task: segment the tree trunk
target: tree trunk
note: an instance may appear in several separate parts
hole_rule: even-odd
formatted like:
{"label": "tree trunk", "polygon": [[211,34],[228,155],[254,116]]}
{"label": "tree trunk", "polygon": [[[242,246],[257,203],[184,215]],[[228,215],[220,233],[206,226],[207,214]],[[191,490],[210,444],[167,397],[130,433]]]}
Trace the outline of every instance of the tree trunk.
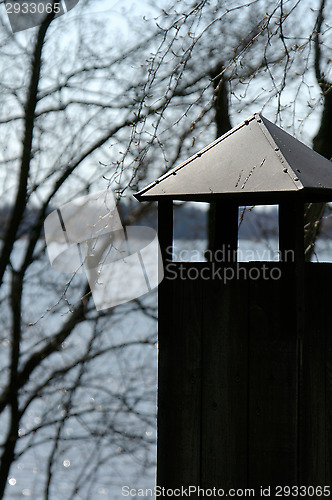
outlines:
{"label": "tree trunk", "polygon": [[[217,131],[216,138],[220,137],[232,128],[229,116],[228,86],[224,77],[219,77],[224,67],[220,64],[211,75],[213,82],[215,94],[214,102],[216,130]],[[215,250],[216,234],[216,226],[215,222],[216,216],[216,202],[210,203],[208,218],[208,247],[210,256]]]}
{"label": "tree trunk", "polygon": [[[331,92],[332,87],[329,87],[324,94],[324,106],[322,115],[320,128],[313,141],[313,149],[320,154],[330,160],[332,159],[332,90]],[[305,257],[306,261],[310,261],[314,250],[315,243],[321,229],[321,224],[326,204],[326,203],[306,204],[305,211],[304,246],[305,250]]]}

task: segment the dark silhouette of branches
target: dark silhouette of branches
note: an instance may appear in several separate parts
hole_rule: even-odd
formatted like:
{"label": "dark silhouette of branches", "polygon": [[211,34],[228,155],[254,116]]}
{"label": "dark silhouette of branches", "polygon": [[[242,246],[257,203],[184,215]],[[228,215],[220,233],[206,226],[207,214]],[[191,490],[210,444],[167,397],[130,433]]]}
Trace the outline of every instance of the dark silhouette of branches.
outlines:
{"label": "dark silhouette of branches", "polygon": [[[85,194],[110,187],[120,203],[126,203],[125,219],[130,225],[151,213],[153,206],[129,203],[132,193],[218,137],[252,113],[263,110],[267,117],[293,129],[295,135],[305,129],[306,138],[320,154],[331,159],[332,107],[329,62],[331,58],[330,13],[324,0],[320,2],[317,11],[311,10],[303,0],[292,2],[250,0],[236,5],[229,1],[219,3],[174,1],[166,8],[150,4],[146,21],[130,20],[130,37],[126,38],[118,26],[109,27],[112,16],[106,12],[98,17],[91,2],[82,0],[72,13],[47,22],[21,36],[12,35],[3,13],[0,17],[0,60],[6,69],[0,83],[0,123],[2,200],[10,212],[2,227],[3,240],[0,252],[1,315],[0,400],[1,436],[0,499],[12,485],[7,482],[17,460],[30,461],[34,452],[40,459],[40,478],[36,487],[45,499],[94,498],[97,480],[116,458],[122,468],[131,461],[142,474],[153,461],[155,393],[156,303],[152,295],[113,309],[97,312],[84,278],[77,275],[55,275],[48,263],[43,235],[44,220],[50,211]],[[324,208],[323,204],[306,206],[305,242],[309,259],[319,230],[319,222]],[[313,116],[320,123],[316,137],[311,136]],[[71,481],[60,481],[65,470]],[[213,222],[215,208],[212,204],[209,218]],[[210,231],[210,248],[214,245],[214,235]],[[73,462],[68,457],[74,448],[76,452]],[[32,209],[35,218],[28,219]]]}

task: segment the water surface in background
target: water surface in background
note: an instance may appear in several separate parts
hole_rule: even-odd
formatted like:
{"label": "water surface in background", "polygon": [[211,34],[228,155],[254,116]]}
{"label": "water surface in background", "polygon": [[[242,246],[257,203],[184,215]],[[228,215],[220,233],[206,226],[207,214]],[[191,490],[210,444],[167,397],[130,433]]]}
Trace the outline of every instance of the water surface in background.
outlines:
{"label": "water surface in background", "polygon": [[[76,430],[67,425],[63,443],[64,453],[61,461],[57,466],[56,487],[51,490],[50,500],[66,500],[70,498],[79,499],[83,498],[117,500],[122,499],[121,486],[127,485],[133,488],[153,488],[155,481],[155,467],[142,468],[146,451],[142,452],[142,458],[137,450],[133,455],[129,453],[117,453],[118,447],[110,445],[102,452],[113,454],[112,460],[105,460],[105,465],[100,465],[95,484],[83,496],[79,495],[71,497],[69,493],[77,478],[77,472],[83,458],[89,460],[89,448],[84,442],[71,445],[70,436]],[[92,366],[94,378],[105,385],[117,387],[126,386],[126,376],[135,377],[137,384],[135,388],[136,394],[142,398],[141,408],[155,425],[142,426],[142,437],[147,436],[151,439],[149,455],[153,462],[156,451],[156,426],[155,422],[157,374],[156,370],[157,356],[157,349],[151,349],[148,353],[145,347],[136,346],[124,359],[125,366],[119,371],[112,356],[104,356]],[[39,445],[30,449],[13,464],[5,499],[31,498],[35,500],[44,500],[43,490],[45,483],[46,468],[50,447],[47,441],[48,431],[40,433],[45,439],[45,444],[41,441]],[[57,279],[46,261],[39,264],[40,268],[32,270],[29,288],[24,300],[25,309],[24,318],[37,319],[42,311],[56,300],[55,289],[46,285]],[[123,314],[111,328],[113,340],[126,340],[140,338],[147,330],[156,327],[138,310],[129,312],[128,306],[123,307]],[[239,251],[242,260],[278,260],[278,245],[277,240],[262,241],[240,240]],[[192,241],[176,240],[174,246],[175,260],[188,261],[204,261],[204,253],[207,241],[199,240]],[[44,404],[40,400],[28,411],[21,430],[22,437],[39,422],[42,414],[39,407]],[[332,240],[319,240],[312,260],[318,262],[332,262]],[[80,332],[72,341],[71,349],[77,352],[85,341],[84,324]],[[3,342],[0,348],[0,367],[4,368],[10,347]],[[123,421],[124,431],[131,432],[137,423],[129,418]],[[49,331],[55,327],[50,316],[47,323],[37,323],[42,330],[46,324]],[[67,355],[65,345],[64,350],[57,355],[58,363],[64,363]],[[155,306],[157,294],[155,290],[145,298]],[[86,393],[86,401],[83,394],[81,404],[89,404],[90,395]],[[91,419],[100,417],[98,409],[90,414]],[[44,288],[41,290],[40,273],[43,273]],[[0,420],[3,430],[5,426],[5,414]],[[6,316],[5,302],[2,306],[2,315]],[[91,455],[92,466],[95,458]]]}

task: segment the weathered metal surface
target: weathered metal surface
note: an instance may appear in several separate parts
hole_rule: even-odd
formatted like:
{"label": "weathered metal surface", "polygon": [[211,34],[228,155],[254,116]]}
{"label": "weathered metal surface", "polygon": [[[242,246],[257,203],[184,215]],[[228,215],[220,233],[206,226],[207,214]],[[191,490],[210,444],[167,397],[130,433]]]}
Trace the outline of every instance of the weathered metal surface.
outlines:
{"label": "weathered metal surface", "polygon": [[320,193],[328,197],[332,192],[332,163],[281,129],[259,114],[255,114],[251,117],[163,176],[136,194],[137,199],[141,201],[154,200],[166,197],[174,199],[194,199],[198,197],[208,200],[219,195],[245,196],[249,194],[290,193],[302,192],[315,194]]}
{"label": "weathered metal surface", "polygon": [[261,116],[262,121],[282,154],[295,175],[305,189],[332,189],[332,163],[328,160],[277,126]]}

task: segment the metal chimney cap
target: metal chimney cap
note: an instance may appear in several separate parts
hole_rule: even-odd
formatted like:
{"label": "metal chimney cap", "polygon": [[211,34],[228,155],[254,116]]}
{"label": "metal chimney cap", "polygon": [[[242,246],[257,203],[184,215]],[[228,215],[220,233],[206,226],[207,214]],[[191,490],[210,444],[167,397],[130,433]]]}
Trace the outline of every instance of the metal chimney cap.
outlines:
{"label": "metal chimney cap", "polygon": [[210,201],[223,198],[232,199],[236,198],[240,203],[253,197],[264,200],[264,203],[273,203],[280,197],[302,193],[304,199],[328,201],[328,196],[332,197],[332,163],[259,114],[255,114],[185,161],[134,195],[140,201],[160,201],[164,199]]}

